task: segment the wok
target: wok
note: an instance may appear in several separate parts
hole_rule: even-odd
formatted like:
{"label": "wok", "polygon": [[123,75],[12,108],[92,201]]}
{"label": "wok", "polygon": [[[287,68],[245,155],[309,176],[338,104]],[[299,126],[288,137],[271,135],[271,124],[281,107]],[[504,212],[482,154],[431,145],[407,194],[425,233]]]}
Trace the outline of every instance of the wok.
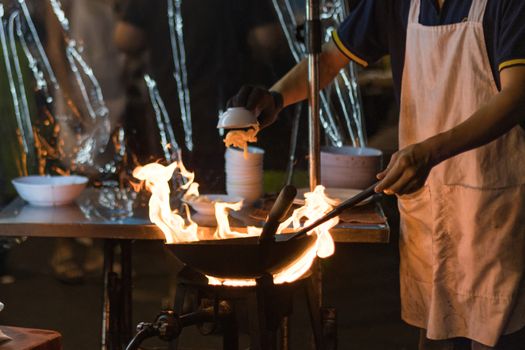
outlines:
{"label": "wok", "polygon": [[203,274],[220,278],[243,279],[256,279],[265,274],[275,274],[283,270],[303,255],[316,241],[316,237],[305,234],[310,230],[338,215],[344,210],[353,206],[375,194],[374,185],[342,203],[327,214],[312,224],[292,234],[275,235],[278,226],[286,217],[296,195],[296,189],[292,186],[284,186],[271,210],[260,237],[253,237],[213,240],[206,240],[165,245],[175,256],[190,267]]}
{"label": "wok", "polygon": [[199,241],[167,245],[169,250],[183,262],[192,268],[204,274],[220,278],[249,279],[257,278],[267,273],[274,274],[282,270],[297,259],[309,248],[315,243],[316,237],[306,235],[298,239],[289,240],[285,235],[277,235],[270,252],[259,243],[259,237],[252,237],[228,239]]}

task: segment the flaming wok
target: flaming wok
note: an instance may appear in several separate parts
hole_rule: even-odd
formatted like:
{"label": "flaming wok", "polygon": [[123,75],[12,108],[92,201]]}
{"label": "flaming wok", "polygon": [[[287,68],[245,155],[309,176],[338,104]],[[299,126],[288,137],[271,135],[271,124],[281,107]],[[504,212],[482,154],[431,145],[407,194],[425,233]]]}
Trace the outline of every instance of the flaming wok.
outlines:
{"label": "flaming wok", "polygon": [[340,215],[342,211],[355,205],[373,195],[375,184],[360,193],[342,203],[331,211],[310,225],[292,234],[275,234],[279,225],[287,216],[297,192],[294,186],[287,186],[283,188],[271,210],[260,237],[253,237],[213,240],[208,240],[171,244],[167,245],[168,249],[179,259],[190,267],[203,274],[220,278],[239,279],[253,279],[258,278],[265,274],[273,275],[283,270],[297,260],[316,243],[316,235],[307,235],[308,232],[334,217]]}

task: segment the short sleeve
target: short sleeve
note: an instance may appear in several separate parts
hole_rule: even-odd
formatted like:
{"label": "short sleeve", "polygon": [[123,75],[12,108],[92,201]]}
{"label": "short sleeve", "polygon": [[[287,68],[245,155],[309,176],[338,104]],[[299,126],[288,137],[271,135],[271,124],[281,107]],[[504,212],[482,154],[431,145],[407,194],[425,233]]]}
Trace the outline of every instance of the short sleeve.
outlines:
{"label": "short sleeve", "polygon": [[149,0],[127,0],[123,10],[122,20],[135,26],[141,28],[146,28],[151,9],[152,5],[148,4]]}
{"label": "short sleeve", "polygon": [[352,60],[365,67],[370,63],[375,62],[388,53],[388,24],[391,23],[389,16],[389,10],[390,6],[386,6],[382,0],[361,0],[354,5],[349,15],[332,34],[333,41],[343,54]]}
{"label": "short sleeve", "polygon": [[499,72],[505,68],[517,65],[525,65],[525,1],[521,0],[505,0],[500,2],[500,7],[498,11],[496,34],[495,57]]}

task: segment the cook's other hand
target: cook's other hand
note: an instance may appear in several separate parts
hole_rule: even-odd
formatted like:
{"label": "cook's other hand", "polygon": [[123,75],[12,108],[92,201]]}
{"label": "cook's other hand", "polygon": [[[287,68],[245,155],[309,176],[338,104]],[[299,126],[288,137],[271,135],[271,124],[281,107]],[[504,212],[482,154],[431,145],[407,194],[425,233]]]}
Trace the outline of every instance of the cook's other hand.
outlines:
{"label": "cook's other hand", "polygon": [[260,113],[258,119],[261,128],[264,128],[275,122],[279,113],[283,107],[283,96],[278,92],[254,86],[242,86],[237,94],[228,101],[228,107],[244,107],[256,113]]}
{"label": "cook's other hand", "polygon": [[395,153],[392,157],[386,169],[378,174],[377,177],[380,181],[376,188],[376,192],[383,192],[388,195],[398,194],[399,195],[409,194],[417,191],[423,186],[432,168],[435,164],[432,159],[432,153],[428,145],[424,142],[409,146]]}

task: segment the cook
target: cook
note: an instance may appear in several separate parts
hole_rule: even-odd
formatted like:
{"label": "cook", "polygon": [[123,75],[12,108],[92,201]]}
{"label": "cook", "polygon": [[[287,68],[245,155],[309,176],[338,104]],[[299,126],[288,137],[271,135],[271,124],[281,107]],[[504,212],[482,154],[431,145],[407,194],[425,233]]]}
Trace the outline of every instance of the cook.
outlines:
{"label": "cook", "polygon": [[[400,106],[399,136],[400,148],[384,171],[377,175],[381,182],[375,190],[398,195],[401,218],[400,251],[402,319],[421,329],[419,349],[525,349],[525,131],[518,125],[525,120],[525,0],[360,0],[323,49],[320,59],[320,83],[324,88],[351,59],[364,67],[390,53],[397,96]],[[231,105],[263,110],[259,119],[262,128],[270,125],[283,107],[305,99],[307,95],[307,64],[304,60],[290,71],[269,90],[245,86],[231,100]]]}

